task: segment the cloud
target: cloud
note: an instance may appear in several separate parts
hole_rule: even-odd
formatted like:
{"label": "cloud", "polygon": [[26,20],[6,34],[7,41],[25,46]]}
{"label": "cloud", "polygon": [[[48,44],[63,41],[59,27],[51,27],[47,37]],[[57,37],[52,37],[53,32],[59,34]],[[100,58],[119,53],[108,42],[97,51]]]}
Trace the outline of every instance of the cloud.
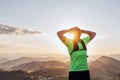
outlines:
{"label": "cloud", "polygon": [[0,35],[4,34],[7,35],[14,35],[12,34],[17,35],[31,35],[38,34],[42,34],[42,32],[37,31],[33,31],[23,28],[10,26],[0,24]]}

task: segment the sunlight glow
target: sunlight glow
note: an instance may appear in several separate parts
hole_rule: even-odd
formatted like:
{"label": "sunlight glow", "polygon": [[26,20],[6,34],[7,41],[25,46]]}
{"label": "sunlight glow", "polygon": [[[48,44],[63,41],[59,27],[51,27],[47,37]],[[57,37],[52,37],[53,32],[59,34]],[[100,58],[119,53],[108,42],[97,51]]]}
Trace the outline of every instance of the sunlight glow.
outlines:
{"label": "sunlight glow", "polygon": [[70,33],[66,33],[65,35],[64,33],[64,36],[70,39],[74,39],[74,35]]}
{"label": "sunlight glow", "polygon": [[86,34],[82,34],[80,38],[82,39],[83,38],[89,36]]}

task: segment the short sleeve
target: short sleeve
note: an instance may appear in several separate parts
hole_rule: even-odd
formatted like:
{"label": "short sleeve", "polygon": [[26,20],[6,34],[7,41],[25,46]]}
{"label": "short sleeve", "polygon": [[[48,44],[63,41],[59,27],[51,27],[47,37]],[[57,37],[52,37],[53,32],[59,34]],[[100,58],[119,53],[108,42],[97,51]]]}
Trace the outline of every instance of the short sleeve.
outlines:
{"label": "short sleeve", "polygon": [[86,45],[90,42],[90,36],[88,36],[82,39]]}
{"label": "short sleeve", "polygon": [[64,43],[67,47],[72,46],[72,40],[67,38],[66,39]]}
{"label": "short sleeve", "polygon": [[65,42],[64,43],[68,49],[68,50],[70,54],[73,50],[73,41],[70,39],[66,38]]}

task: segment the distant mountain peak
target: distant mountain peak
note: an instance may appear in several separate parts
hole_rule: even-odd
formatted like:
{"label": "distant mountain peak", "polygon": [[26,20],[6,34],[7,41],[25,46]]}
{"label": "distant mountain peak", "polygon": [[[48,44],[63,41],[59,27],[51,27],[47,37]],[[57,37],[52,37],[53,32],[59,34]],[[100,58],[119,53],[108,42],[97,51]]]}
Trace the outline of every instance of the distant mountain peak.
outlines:
{"label": "distant mountain peak", "polygon": [[96,60],[99,61],[112,61],[110,60],[114,61],[115,60],[116,62],[116,59],[115,59],[111,57],[105,56],[102,56]]}

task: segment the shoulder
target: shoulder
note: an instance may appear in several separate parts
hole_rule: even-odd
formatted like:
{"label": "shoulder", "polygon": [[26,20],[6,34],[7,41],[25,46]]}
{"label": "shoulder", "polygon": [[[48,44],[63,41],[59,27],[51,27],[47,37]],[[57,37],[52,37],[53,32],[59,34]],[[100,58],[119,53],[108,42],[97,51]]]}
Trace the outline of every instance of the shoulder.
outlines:
{"label": "shoulder", "polygon": [[72,40],[68,38],[67,37],[63,43],[68,47],[68,46],[72,46],[73,44],[73,40]]}
{"label": "shoulder", "polygon": [[82,39],[86,45],[87,44],[89,43],[91,38],[90,37],[88,34],[86,37],[82,38]]}

